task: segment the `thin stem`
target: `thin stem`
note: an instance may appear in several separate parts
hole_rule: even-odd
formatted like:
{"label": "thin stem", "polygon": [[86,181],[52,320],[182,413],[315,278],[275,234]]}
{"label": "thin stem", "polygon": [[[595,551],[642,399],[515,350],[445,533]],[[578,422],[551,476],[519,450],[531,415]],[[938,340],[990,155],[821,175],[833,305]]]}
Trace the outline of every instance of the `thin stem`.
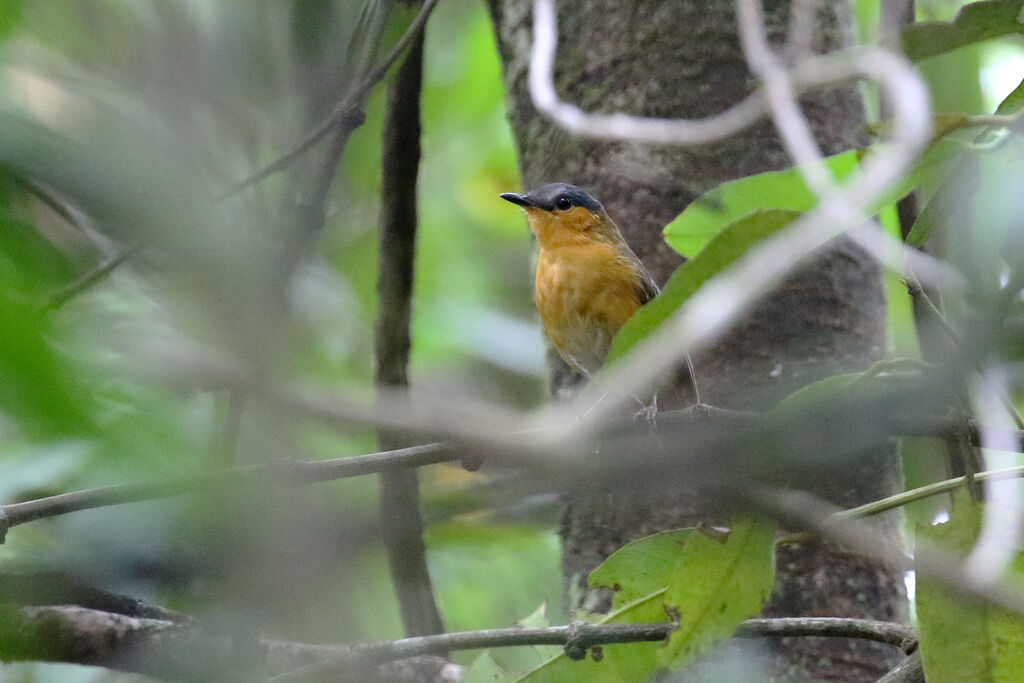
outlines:
{"label": "thin stem", "polygon": [[70,300],[101,281],[140,249],[140,245],[130,245],[122,249],[52,295],[43,308],[45,310],[53,310],[62,306]]}
{"label": "thin stem", "polygon": [[0,506],[0,543],[8,528],[36,520],[57,516],[76,511],[202,492],[233,485],[250,485],[274,479],[291,486],[378,473],[387,469],[422,466],[455,460],[460,457],[458,450],[450,444],[435,443],[365,455],[317,461],[283,460],[273,464],[241,467],[146,482],[98,487]]}
{"label": "thin stem", "polygon": [[[969,477],[961,476],[933,483],[875,501],[853,508],[834,513],[833,518],[838,520],[862,518],[878,514],[933,496],[952,491],[968,483]],[[1004,480],[1024,477],[1024,465],[996,470],[986,471],[975,473],[972,477],[975,481],[998,480]]]}
{"label": "thin stem", "polygon": [[[314,673],[324,673],[352,666],[354,660],[364,664],[451,651],[500,647],[551,645],[562,646],[569,657],[582,658],[588,649],[598,646],[638,642],[655,642],[665,640],[678,625],[673,622],[646,624],[594,624],[578,622],[569,625],[531,628],[519,627],[430,635],[393,641],[355,645],[342,655],[279,675],[271,679],[274,683],[289,683],[302,680]],[[896,623],[848,618],[795,617],[746,620],[740,625],[734,636],[741,638],[823,636],[863,639],[894,645],[909,652],[917,645],[917,635],[911,627]]]}
{"label": "thin stem", "polygon": [[[337,646],[266,640],[255,642],[233,639],[191,623],[177,623],[163,619],[133,617],[76,606],[29,607],[7,613],[0,624],[7,646],[7,661],[46,661],[89,664],[165,678],[188,680],[223,680],[226,673],[244,671],[289,670],[269,680],[279,683],[302,680],[313,674],[337,671],[348,681],[354,671],[391,661],[453,650],[557,644],[579,657],[592,647],[622,643],[663,641],[677,625],[673,623],[633,624],[593,624],[578,622],[567,625],[536,628],[505,628],[415,637],[395,641]],[[913,628],[900,624],[859,619],[831,618],[750,619],[740,625],[735,635],[740,638],[821,636],[854,638],[890,644],[910,651],[918,640]]]}
{"label": "thin stem", "polygon": [[387,72],[421,33],[438,0],[425,0],[424,4],[399,41],[388,55],[375,67],[368,72],[354,89],[335,105],[329,117],[309,133],[291,149],[237,183],[222,194],[221,199],[230,198],[242,190],[286,168],[296,159],[304,154],[337,127],[341,127],[346,120],[356,116],[359,120],[353,129],[362,123],[361,103],[371,88],[385,76]]}

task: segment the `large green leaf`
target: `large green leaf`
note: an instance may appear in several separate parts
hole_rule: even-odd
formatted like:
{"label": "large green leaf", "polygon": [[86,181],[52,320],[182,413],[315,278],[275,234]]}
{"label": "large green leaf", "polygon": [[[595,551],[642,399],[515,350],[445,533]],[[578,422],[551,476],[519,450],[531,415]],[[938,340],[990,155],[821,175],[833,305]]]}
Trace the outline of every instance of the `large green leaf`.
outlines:
{"label": "large green leaf", "polygon": [[667,318],[706,281],[738,259],[752,245],[783,228],[800,215],[798,211],[776,210],[757,210],[733,222],[717,234],[697,256],[689,260],[677,269],[668,282],[663,292],[632,316],[614,338],[608,361],[614,361],[647,335]]}
{"label": "large green leaf", "polygon": [[[969,601],[954,595],[948,588],[924,577],[918,579],[916,601],[920,635],[920,646],[925,673],[929,683],[1018,683],[1024,680],[1024,621],[1019,614]],[[955,497],[949,523],[932,526],[918,526],[918,538],[926,539],[958,554],[967,555],[978,536],[982,517],[982,507],[972,502],[966,491],[961,489]],[[1009,570],[1017,577],[1024,576],[1024,556],[1018,555]]]}
{"label": "large green leaf", "polygon": [[[798,168],[767,172],[727,182],[707,192],[689,204],[682,213],[664,228],[665,240],[679,253],[689,257],[697,255],[725,226],[758,210],[778,209],[803,212],[812,209],[817,203],[817,196],[807,187]],[[838,180],[846,179],[855,169],[857,164],[857,150],[849,150],[825,159],[827,165]]]}
{"label": "large green leaf", "polygon": [[902,48],[909,58],[916,61],[947,52],[973,43],[1005,35],[1021,33],[1024,26],[1019,20],[1024,0],[986,0],[965,5],[952,22],[932,21],[915,23],[908,26],[902,31]]}
{"label": "large green leaf", "polygon": [[[691,257],[698,254],[715,235],[731,223],[756,211],[772,209],[805,212],[817,206],[817,197],[807,186],[799,169],[791,168],[786,170],[766,172],[728,182],[706,193],[693,202],[665,228],[665,239],[678,253]],[[922,184],[937,184],[964,150],[964,144],[954,140],[942,140],[931,145],[907,174],[867,210],[867,214],[872,215]],[[857,150],[850,150],[828,157],[825,161],[835,180],[840,182],[848,178],[856,168],[860,154]]]}
{"label": "large green leaf", "polygon": [[633,643],[601,647],[600,657],[574,661],[561,654],[520,679],[533,683],[541,681],[642,681],[660,669],[682,667],[716,643],[730,636],[742,620],[758,612],[770,594],[774,581],[774,529],[759,522],[736,523],[727,534],[712,537],[696,529],[665,532],[631,542],[615,553],[591,574],[589,582],[592,588],[607,587],[614,591],[612,613],[601,623],[650,623],[668,621],[670,614],[678,620],[679,625],[667,642]]}

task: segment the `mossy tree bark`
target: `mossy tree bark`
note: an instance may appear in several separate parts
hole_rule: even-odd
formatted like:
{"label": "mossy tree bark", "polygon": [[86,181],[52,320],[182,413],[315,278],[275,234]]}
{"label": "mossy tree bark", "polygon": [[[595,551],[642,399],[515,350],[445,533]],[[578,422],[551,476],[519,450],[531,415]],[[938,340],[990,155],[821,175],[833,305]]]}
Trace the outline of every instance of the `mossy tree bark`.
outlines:
{"label": "mossy tree bark", "polygon": [[[586,187],[604,203],[638,255],[662,284],[682,260],[663,242],[660,230],[700,193],[730,179],[790,165],[772,126],[766,122],[721,143],[686,149],[572,138],[534,110],[527,91],[532,0],[489,0],[502,62],[509,108],[525,188],[562,180]],[[554,81],[561,96],[589,111],[668,117],[705,117],[723,110],[756,87],[739,47],[733,0],[581,0],[559,3],[559,47]],[[840,242],[770,295],[718,345],[695,358],[703,401],[722,407],[763,410],[793,390],[823,377],[866,367],[884,351],[885,304],[878,265],[855,246]],[[833,615],[899,620],[906,617],[906,598],[901,576],[821,541],[781,547],[778,558],[779,580],[767,615]],[[681,491],[670,500],[646,500],[614,492],[568,503],[563,529],[563,573],[572,608],[596,603],[584,590],[587,573],[627,540],[663,529],[688,526],[713,515],[694,493]],[[756,655],[775,677],[873,682],[899,660],[900,653],[872,643],[837,639],[789,639],[762,644]],[[863,144],[863,111],[857,90],[851,86],[811,94],[804,99],[804,110],[825,153],[831,153]],[[847,507],[892,493],[902,477],[897,459],[890,451],[866,457],[858,480],[822,481],[816,493]],[[814,49],[823,52],[845,45],[851,27],[846,0],[824,0],[815,21]],[[789,3],[769,0],[765,7],[770,36],[776,43],[784,38]],[[897,526],[890,521],[880,523],[879,532],[897,540]],[[554,369],[556,387],[565,381],[565,369]],[[750,644],[729,644],[732,657]]]}

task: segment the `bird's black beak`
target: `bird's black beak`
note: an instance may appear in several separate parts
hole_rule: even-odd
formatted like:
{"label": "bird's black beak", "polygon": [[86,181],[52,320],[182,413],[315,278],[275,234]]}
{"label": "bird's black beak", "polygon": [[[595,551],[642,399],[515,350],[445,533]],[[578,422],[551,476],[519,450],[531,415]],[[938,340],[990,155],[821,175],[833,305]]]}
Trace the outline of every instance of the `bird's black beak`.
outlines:
{"label": "bird's black beak", "polygon": [[529,197],[528,195],[508,192],[500,194],[500,197],[514,204],[527,208],[535,207],[536,205]]}

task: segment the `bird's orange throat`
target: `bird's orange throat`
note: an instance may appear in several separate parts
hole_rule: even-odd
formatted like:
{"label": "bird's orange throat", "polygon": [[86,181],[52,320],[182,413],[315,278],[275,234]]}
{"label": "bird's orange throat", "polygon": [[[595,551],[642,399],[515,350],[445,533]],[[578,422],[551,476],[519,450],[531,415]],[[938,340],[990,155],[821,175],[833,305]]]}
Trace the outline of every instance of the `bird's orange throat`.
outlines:
{"label": "bird's orange throat", "polygon": [[587,209],[583,207],[575,207],[565,211],[551,212],[539,209],[530,208],[526,211],[530,228],[538,240],[539,246],[544,249],[575,244],[585,244],[593,241],[593,237],[588,235],[589,231],[594,228],[600,219]]}

